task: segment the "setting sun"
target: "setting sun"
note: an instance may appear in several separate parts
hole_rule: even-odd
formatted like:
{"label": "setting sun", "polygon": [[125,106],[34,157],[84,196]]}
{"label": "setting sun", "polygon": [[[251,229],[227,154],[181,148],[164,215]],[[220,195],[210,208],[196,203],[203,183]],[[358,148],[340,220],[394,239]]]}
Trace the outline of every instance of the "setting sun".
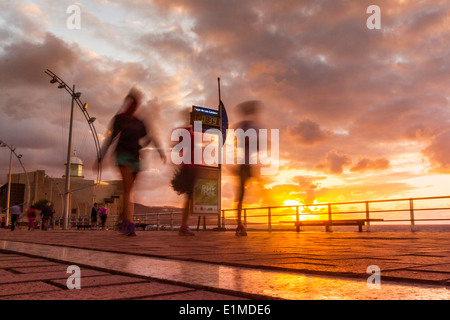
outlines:
{"label": "setting sun", "polygon": [[[323,206],[318,206],[310,205],[306,206],[298,201],[299,200],[294,200],[288,199],[283,202],[284,207],[285,206],[294,206],[291,208],[295,209],[296,206],[299,206],[299,219],[300,221],[311,220],[317,220],[319,219],[319,215],[313,214],[310,213],[315,212],[320,212],[320,211]],[[296,219],[296,215],[292,215],[291,217],[295,220]],[[314,200],[313,204],[317,204],[317,200]]]}

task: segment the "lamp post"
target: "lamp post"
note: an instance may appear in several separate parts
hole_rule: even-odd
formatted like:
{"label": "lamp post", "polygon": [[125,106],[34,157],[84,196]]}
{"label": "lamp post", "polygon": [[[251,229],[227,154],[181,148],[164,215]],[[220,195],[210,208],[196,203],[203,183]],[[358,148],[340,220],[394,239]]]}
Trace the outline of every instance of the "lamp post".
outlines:
{"label": "lamp post", "polygon": [[[44,72],[51,77],[50,83],[57,83],[59,89],[65,89],[70,94],[72,99],[71,104],[71,109],[69,133],[69,137],[67,155],[66,173],[65,190],[65,199],[63,217],[63,229],[69,229],[70,195],[71,194],[70,187],[70,168],[72,137],[73,116],[74,108],[75,101],[82,112],[91,130],[94,140],[97,153],[97,159],[100,159],[101,153],[100,144],[94,124],[93,124],[96,118],[90,116],[87,110],[88,104],[80,101],[81,92],[75,92],[75,84],[71,89],[64,81],[51,71],[48,69]],[[99,164],[97,174],[97,185],[101,180],[101,167]]]}
{"label": "lamp post", "polygon": [[11,184],[12,178],[11,180],[12,172],[12,155],[14,154],[19,162],[25,174],[27,187],[26,195],[28,196],[24,200],[23,206],[24,208],[28,207],[29,203],[30,195],[30,185],[27,171],[25,169],[21,160],[22,156],[20,153],[19,155],[15,153],[16,147],[13,145],[9,145],[4,142],[0,139],[0,147],[6,147],[10,149],[10,161],[9,165],[8,184],[7,203],[6,222],[8,225],[9,219],[11,196]]}
{"label": "lamp post", "polygon": [[0,140],[0,143],[1,147],[8,147],[10,150],[9,172],[8,177],[8,188],[6,204],[6,224],[7,226],[9,222],[10,210],[10,206],[11,188],[11,184],[12,164],[12,156],[15,149],[15,148],[13,145],[9,146],[7,144]]}
{"label": "lamp post", "polygon": [[74,104],[74,100],[77,94],[80,97],[81,93],[75,93],[75,85],[73,85],[72,94],[72,98],[70,118],[69,131],[68,145],[67,156],[66,169],[65,186],[65,190],[64,194],[65,198],[64,204],[63,223],[63,229],[65,230],[69,228],[69,220],[70,212],[69,214],[70,208],[70,170],[71,158],[72,138],[73,116]]}

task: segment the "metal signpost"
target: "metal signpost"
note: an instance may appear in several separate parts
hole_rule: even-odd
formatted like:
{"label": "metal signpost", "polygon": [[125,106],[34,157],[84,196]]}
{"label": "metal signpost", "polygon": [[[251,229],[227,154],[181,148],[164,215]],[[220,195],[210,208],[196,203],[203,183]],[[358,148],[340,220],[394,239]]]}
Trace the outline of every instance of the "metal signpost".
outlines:
{"label": "metal signpost", "polygon": [[219,91],[219,106],[217,110],[196,106],[192,106],[190,118],[190,122],[193,126],[195,121],[201,122],[202,126],[202,142],[204,132],[209,129],[218,129],[222,134],[222,145],[220,145],[220,138],[217,140],[219,144],[218,153],[218,166],[198,165],[198,173],[196,181],[194,183],[194,190],[192,207],[192,215],[199,215],[198,226],[199,229],[201,216],[204,220],[204,228],[206,228],[205,216],[210,215],[217,215],[218,219],[218,226],[220,230],[221,196],[221,170],[222,148],[225,141],[227,126],[228,128],[228,121],[225,109],[220,96],[220,78],[218,79]]}

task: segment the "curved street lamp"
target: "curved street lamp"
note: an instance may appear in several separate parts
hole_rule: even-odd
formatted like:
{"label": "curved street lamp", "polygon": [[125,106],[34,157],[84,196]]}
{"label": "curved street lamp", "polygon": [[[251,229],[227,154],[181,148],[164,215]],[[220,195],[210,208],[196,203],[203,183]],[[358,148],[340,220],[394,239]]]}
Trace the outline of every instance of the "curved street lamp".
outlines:
{"label": "curved street lamp", "polygon": [[27,194],[26,200],[23,204],[25,209],[29,206],[30,190],[30,185],[28,175],[23,165],[21,160],[22,156],[21,154],[17,155],[15,151],[16,147],[15,146],[6,144],[4,141],[0,140],[0,147],[5,147],[9,148],[10,152],[9,174],[8,175],[8,190],[6,204],[7,208],[6,209],[6,225],[8,225],[9,221],[10,206],[11,186],[12,163],[12,155],[14,154],[19,162],[25,174],[26,179],[27,183],[27,190],[26,194]]}
{"label": "curved street lamp", "polygon": [[[50,70],[48,69],[44,72],[51,77],[50,84],[58,83],[58,88],[67,90],[66,91],[71,95],[72,99],[70,120],[69,135],[66,170],[65,197],[63,220],[63,229],[68,229],[69,214],[70,206],[70,169],[71,148],[72,140],[73,113],[74,105],[74,101],[77,104],[84,116],[91,130],[94,140],[97,153],[97,159],[101,159],[101,149],[98,137],[94,124],[95,118],[90,116],[87,110],[87,103],[84,103],[80,100],[81,92],[75,92],[75,84],[71,88],[60,78]],[[97,185],[101,180],[101,163],[99,162],[97,173]]]}

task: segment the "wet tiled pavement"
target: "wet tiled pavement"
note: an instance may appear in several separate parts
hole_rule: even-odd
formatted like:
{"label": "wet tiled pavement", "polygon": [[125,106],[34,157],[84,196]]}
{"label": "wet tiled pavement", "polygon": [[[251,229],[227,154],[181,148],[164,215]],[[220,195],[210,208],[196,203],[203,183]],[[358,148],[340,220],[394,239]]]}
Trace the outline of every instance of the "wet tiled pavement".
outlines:
{"label": "wet tiled pavement", "polygon": [[[36,292],[40,299],[124,299],[205,300],[270,298],[303,299],[450,299],[450,237],[448,232],[334,232],[330,233],[320,232],[250,232],[248,237],[235,237],[232,232],[197,232],[195,237],[179,237],[176,232],[162,231],[151,231],[139,232],[137,237],[125,237],[113,231],[69,231],[55,230],[46,232],[19,230],[14,231],[0,230],[0,299],[36,299]],[[70,275],[66,271],[69,264],[80,265],[82,290],[68,290],[66,281]],[[374,265],[381,269],[381,289],[369,289],[367,285],[367,268]]]}

